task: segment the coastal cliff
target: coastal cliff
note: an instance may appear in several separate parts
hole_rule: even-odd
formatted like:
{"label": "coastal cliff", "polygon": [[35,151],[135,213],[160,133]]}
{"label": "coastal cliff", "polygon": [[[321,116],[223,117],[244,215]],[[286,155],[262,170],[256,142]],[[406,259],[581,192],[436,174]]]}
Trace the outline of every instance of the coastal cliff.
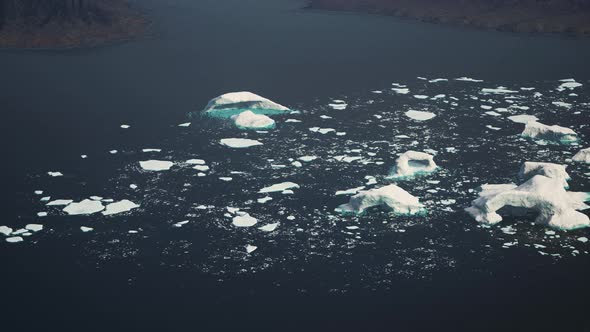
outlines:
{"label": "coastal cliff", "polygon": [[144,34],[148,25],[147,19],[125,0],[0,0],[0,48],[64,48],[90,46],[115,41],[125,40]]}
{"label": "coastal cliff", "polygon": [[357,11],[412,18],[428,22],[472,26],[482,28],[518,32],[555,33],[562,33],[579,36],[590,37],[590,0],[310,0],[308,7],[314,9]]}

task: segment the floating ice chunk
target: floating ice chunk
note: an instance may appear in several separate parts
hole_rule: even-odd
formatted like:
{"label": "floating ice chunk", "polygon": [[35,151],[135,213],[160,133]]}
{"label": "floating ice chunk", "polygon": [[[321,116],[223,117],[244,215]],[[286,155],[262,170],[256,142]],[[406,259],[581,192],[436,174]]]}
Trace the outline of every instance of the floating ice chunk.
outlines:
{"label": "floating ice chunk", "polygon": [[392,88],[391,90],[398,94],[407,94],[411,91],[407,88]]}
{"label": "floating ice chunk", "polygon": [[344,214],[361,214],[367,209],[373,207],[380,207],[398,214],[408,215],[425,214],[425,207],[420,203],[418,198],[413,196],[401,188],[393,184],[383,187],[361,192],[351,197],[349,203],[341,205],[335,211]]}
{"label": "floating ice chunk", "polygon": [[327,128],[313,127],[308,129],[313,132],[317,132],[325,135],[331,132],[336,132],[336,130],[332,128]]}
{"label": "floating ice chunk", "polygon": [[224,139],[221,139],[220,142],[223,145],[227,146],[231,148],[245,148],[262,145],[262,143],[256,140],[251,139],[237,138],[228,138]]}
{"label": "floating ice chunk", "polygon": [[37,215],[39,217],[45,217],[49,214],[48,213],[43,211],[44,212],[38,212]]}
{"label": "floating ice chunk", "polygon": [[52,201],[51,201],[46,204],[46,206],[60,206],[67,205],[73,202],[73,200],[67,199],[57,199]]}
{"label": "floating ice chunk", "polygon": [[334,156],[333,159],[334,159],[341,162],[351,163],[355,161],[361,160],[363,158],[360,156],[349,156],[343,155],[341,156]]}
{"label": "floating ice chunk", "polygon": [[428,96],[426,95],[414,95],[413,97],[416,99],[425,100],[423,99],[428,99]]}
{"label": "floating ice chunk", "polygon": [[70,215],[87,215],[96,213],[102,211],[104,207],[101,201],[95,201],[88,199],[86,199],[80,202],[75,202],[70,204],[62,210]]}
{"label": "floating ice chunk", "polygon": [[572,90],[574,89],[582,86],[582,84],[577,82],[573,79],[567,79],[563,80],[560,80],[560,82],[564,82],[557,88],[558,91],[562,91],[566,89]]}
{"label": "floating ice chunk", "polygon": [[291,163],[294,167],[298,167],[299,168],[303,166],[304,165],[300,162],[298,161],[294,161]]}
{"label": "floating ice chunk", "polygon": [[268,187],[263,188],[258,192],[261,193],[265,193],[280,192],[295,188],[299,188],[301,187],[297,184],[292,182],[282,182],[284,183],[275,184]]}
{"label": "floating ice chunk", "polygon": [[479,83],[483,82],[483,80],[475,79],[467,77],[461,77],[459,78],[455,78],[456,81],[470,82]]}
{"label": "floating ice chunk", "polygon": [[374,90],[370,92],[373,92],[371,93],[377,94],[381,94],[384,92],[380,90]]}
{"label": "floating ice chunk", "polygon": [[340,190],[336,191],[335,195],[337,196],[342,195],[352,195],[356,194],[360,191],[365,189],[365,186],[361,186],[359,187],[353,188],[345,190]]}
{"label": "floating ice chunk", "polygon": [[149,148],[145,148],[147,149],[143,149],[141,150],[145,153],[154,152],[161,152],[161,149]]}
{"label": "floating ice chunk", "polygon": [[559,101],[555,101],[551,103],[554,105],[560,107],[567,108],[571,108],[572,106],[572,104],[564,102]]}
{"label": "floating ice chunk", "polygon": [[93,231],[94,229],[90,227],[82,226],[81,225],[80,230],[85,233]]}
{"label": "floating ice chunk", "polygon": [[516,93],[519,91],[510,90],[504,87],[498,87],[496,88],[483,88],[481,91],[482,94],[511,94]]}
{"label": "floating ice chunk", "polygon": [[139,207],[140,206],[131,201],[126,199],[118,202],[115,202],[107,205],[105,210],[101,213],[104,215],[111,215],[130,211],[131,210]]}
{"label": "floating ice chunk", "polygon": [[432,173],[437,170],[437,166],[432,155],[423,152],[413,151],[407,151],[398,157],[396,164],[388,178],[409,178],[416,175]]}
{"label": "floating ice chunk", "polygon": [[577,241],[584,243],[588,242],[589,241],[587,237],[579,237],[578,236]]}
{"label": "floating ice chunk", "polygon": [[14,243],[23,242],[23,238],[19,236],[14,236],[16,237],[10,237],[6,238],[6,242],[10,243]]}
{"label": "floating ice chunk", "polygon": [[405,111],[405,115],[410,118],[419,121],[424,121],[429,120],[437,116],[433,113],[430,112],[420,111],[411,110],[406,112]]}
{"label": "floating ice chunk", "polygon": [[303,121],[296,119],[288,119],[284,122],[289,123],[300,123]]}
{"label": "floating ice chunk", "polygon": [[186,161],[187,164],[202,165],[206,164],[205,160],[199,159],[191,159]]}
{"label": "floating ice chunk", "polygon": [[185,122],[187,123],[182,123],[177,126],[179,127],[189,127],[191,124],[191,122]]}
{"label": "floating ice chunk", "polygon": [[578,153],[576,153],[572,159],[573,161],[578,162],[586,163],[590,163],[590,148],[580,150]]}
{"label": "floating ice chunk", "polygon": [[39,224],[28,224],[25,226],[25,230],[26,229],[33,232],[37,232],[42,230],[43,229],[43,225]]}
{"label": "floating ice chunk", "polygon": [[346,104],[346,102],[342,100],[333,100],[333,102],[327,105],[331,108],[335,110],[344,110],[347,108],[348,104]]}
{"label": "floating ice chunk", "polygon": [[246,252],[249,254],[256,250],[259,247],[255,246],[249,244],[245,246]]}
{"label": "floating ice chunk", "polygon": [[267,202],[268,201],[272,200],[272,197],[268,196],[265,197],[257,199],[257,202],[262,204]]}
{"label": "floating ice chunk", "polygon": [[34,193],[36,195],[42,195],[43,193],[43,191],[41,190],[35,190]]}
{"label": "floating ice chunk", "polygon": [[521,135],[525,137],[536,139],[540,139],[557,142],[566,143],[574,142],[578,140],[577,134],[573,130],[568,128],[555,125],[550,126],[537,122],[529,122],[525,124],[525,128]]}
{"label": "floating ice chunk", "polygon": [[2,234],[6,236],[10,235],[13,231],[13,229],[9,227],[5,226],[0,226],[0,234]]}
{"label": "floating ice chunk", "polygon": [[188,223],[190,222],[187,220],[183,220],[185,221],[176,222],[178,223],[173,224],[173,227],[179,228],[183,226]]}
{"label": "floating ice chunk", "polygon": [[447,82],[448,80],[449,79],[442,78],[438,78],[436,79],[432,79],[427,82],[432,83]]}
{"label": "floating ice chunk", "polygon": [[52,177],[59,177],[64,175],[60,172],[48,171],[50,172],[47,172],[48,175]]}
{"label": "floating ice chunk", "polygon": [[233,225],[237,227],[249,227],[253,226],[258,222],[256,218],[252,217],[247,213],[242,214],[244,215],[240,215],[233,217],[232,222]]}
{"label": "floating ice chunk", "polygon": [[84,155],[79,156],[83,159],[85,159],[89,156],[83,154]]}
{"label": "floating ice chunk", "polygon": [[517,115],[513,116],[509,116],[508,119],[512,121],[517,123],[521,123],[525,124],[529,122],[535,122],[539,119],[535,116],[531,115]]}
{"label": "floating ice chunk", "polygon": [[494,130],[496,131],[502,129],[499,127],[495,127],[491,125],[486,125],[486,128],[493,130]]}
{"label": "floating ice chunk", "polygon": [[139,163],[141,168],[142,168],[147,171],[162,171],[169,170],[173,165],[174,167],[174,163],[170,161],[152,160],[148,160],[146,161],[140,161]]}
{"label": "floating ice chunk", "polygon": [[488,111],[484,113],[491,116],[501,116],[501,114],[493,111]]}
{"label": "floating ice chunk", "polygon": [[275,230],[279,225],[278,221],[277,223],[273,223],[262,226],[258,228],[260,230],[266,232],[271,232]]}
{"label": "floating ice chunk", "polygon": [[227,182],[231,181],[234,179],[231,177],[219,177],[219,180]]}
{"label": "floating ice chunk", "polygon": [[246,110],[249,110],[257,114],[281,114],[289,111],[288,108],[263,97],[250,92],[233,92],[222,95],[211,100],[203,111],[210,116],[225,118],[229,118]]}
{"label": "floating ice chunk", "polygon": [[491,190],[482,189],[478,197],[466,211],[478,222],[486,224],[497,224],[503,219],[498,213],[501,209],[507,213],[520,215],[524,212],[531,210],[539,214],[534,222],[556,228],[567,230],[590,226],[590,220],[586,215],[575,210],[589,208],[583,202],[589,199],[588,194],[584,193],[567,192],[560,181],[541,175],[536,175],[526,182],[517,187],[513,185],[491,186]]}
{"label": "floating ice chunk", "polygon": [[125,129],[129,129],[130,127],[130,125],[124,124],[120,125],[120,128]]}
{"label": "floating ice chunk", "polygon": [[136,189],[139,187],[135,184],[131,184],[128,186],[132,189]]}
{"label": "floating ice chunk", "polygon": [[196,165],[192,168],[198,171],[200,171],[204,172],[209,170],[210,168],[206,165]]}
{"label": "floating ice chunk", "polygon": [[110,150],[109,153],[112,154],[117,154],[118,152],[118,150]]}
{"label": "floating ice chunk", "polygon": [[270,129],[275,128],[275,121],[269,117],[263,114],[257,114],[249,110],[247,110],[231,117],[237,127],[241,129],[251,130]]}
{"label": "floating ice chunk", "polygon": [[528,161],[522,164],[519,174],[519,176],[524,182],[530,179],[536,175],[542,175],[556,180],[560,182],[564,188],[568,188],[568,182],[571,178],[567,172],[566,169],[567,166],[553,163],[539,162],[530,162]]}

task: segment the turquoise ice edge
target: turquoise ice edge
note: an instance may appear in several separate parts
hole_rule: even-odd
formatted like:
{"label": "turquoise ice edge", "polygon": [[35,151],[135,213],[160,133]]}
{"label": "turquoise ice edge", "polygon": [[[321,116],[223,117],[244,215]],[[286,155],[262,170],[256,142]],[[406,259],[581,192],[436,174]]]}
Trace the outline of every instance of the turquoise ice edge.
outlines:
{"label": "turquoise ice edge", "polygon": [[230,108],[228,109],[214,109],[203,112],[203,114],[209,117],[213,118],[228,119],[235,115],[237,115],[245,111],[251,111],[256,114],[271,115],[280,115],[285,114],[291,112],[288,110],[266,109],[254,108],[253,109],[247,108]]}

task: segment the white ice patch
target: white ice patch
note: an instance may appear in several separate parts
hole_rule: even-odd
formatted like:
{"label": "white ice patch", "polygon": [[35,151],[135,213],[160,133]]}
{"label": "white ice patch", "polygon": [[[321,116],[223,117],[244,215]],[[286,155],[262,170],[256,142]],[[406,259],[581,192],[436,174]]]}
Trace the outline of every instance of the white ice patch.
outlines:
{"label": "white ice patch", "polygon": [[537,122],[529,122],[525,124],[525,128],[521,135],[527,137],[535,139],[541,139],[551,141],[562,142],[564,143],[577,141],[578,138],[576,133],[572,129],[555,125],[550,126]]}
{"label": "white ice patch", "polygon": [[335,110],[344,110],[347,108],[348,104],[344,103],[346,102],[342,100],[333,100],[333,102],[327,105],[331,108]]}
{"label": "white ice patch", "polygon": [[258,222],[256,218],[253,217],[246,213],[245,214],[236,216],[232,218],[232,224],[237,227],[249,227],[253,226]]}
{"label": "white ice patch", "polygon": [[59,177],[64,175],[60,172],[56,171],[50,171],[46,173],[48,174],[48,175],[52,177]]}
{"label": "white ice patch", "polygon": [[310,162],[315,160],[319,157],[315,156],[301,156],[303,157],[299,157],[298,159],[304,162]]}
{"label": "white ice patch", "polygon": [[206,164],[205,160],[199,159],[189,159],[191,160],[187,160],[185,163],[189,164],[198,165],[204,165]]}
{"label": "white ice patch", "polygon": [[273,199],[271,198],[273,197],[268,196],[261,198],[257,199],[257,202],[261,204],[263,204]]}
{"label": "white ice patch", "polygon": [[95,201],[88,199],[86,199],[80,202],[75,202],[70,204],[62,210],[70,215],[87,215],[99,212],[104,209],[103,203],[99,201]]}
{"label": "white ice patch", "polygon": [[411,110],[406,112],[405,111],[405,115],[410,118],[419,121],[424,121],[429,120],[437,116],[433,113],[430,112],[420,111]]}
{"label": "white ice patch", "polygon": [[578,162],[590,164],[590,148],[585,148],[587,149],[583,149],[576,153],[572,159],[573,161]]}
{"label": "white ice patch", "polygon": [[260,230],[266,232],[271,232],[275,230],[279,225],[278,221],[277,223],[273,223],[262,226],[258,228]]}
{"label": "white ice patch", "polygon": [[210,168],[206,165],[196,165],[192,168],[198,171],[205,172],[205,171],[209,171]]}
{"label": "white ice patch", "polygon": [[341,205],[335,211],[344,214],[362,214],[366,209],[377,206],[393,212],[397,214],[410,215],[421,214],[425,212],[424,206],[420,203],[418,198],[413,196],[396,185],[391,184],[380,188],[363,191],[351,197],[349,203]]}
{"label": "white ice patch", "polygon": [[392,92],[393,91],[398,94],[407,94],[411,91],[407,88],[392,88]]}
{"label": "white ice patch", "polygon": [[6,236],[10,235],[13,231],[13,229],[9,227],[5,226],[0,226],[0,234],[2,234]]}
{"label": "white ice patch", "polygon": [[43,228],[44,226],[40,224],[28,224],[25,226],[25,230],[26,229],[33,232],[37,232],[43,230]]}
{"label": "white ice patch", "polygon": [[322,134],[327,134],[331,132],[336,132],[336,130],[332,128],[327,128],[313,127],[308,129],[310,130],[310,131]]}
{"label": "white ice patch", "polygon": [[120,128],[125,129],[129,129],[130,127],[130,125],[124,124],[120,125]]}
{"label": "white ice patch", "polygon": [[62,206],[67,205],[73,202],[73,200],[69,199],[57,199],[52,201],[51,201],[46,204],[46,206]]}
{"label": "white ice patch", "polygon": [[250,92],[233,92],[224,94],[213,99],[208,103],[204,110],[207,112],[212,112],[220,110],[235,109],[247,109],[256,110],[258,109],[267,110],[289,111],[290,110],[286,107],[270,100]]}
{"label": "white ice patch", "polygon": [[131,210],[139,207],[140,206],[131,201],[125,199],[118,202],[115,202],[107,205],[105,210],[101,213],[104,215],[111,215],[130,211]]}
{"label": "white ice patch", "polygon": [[422,152],[410,150],[402,154],[397,158],[395,167],[389,177],[392,178],[406,178],[421,174],[430,173],[434,172],[437,168],[437,166],[432,155]]}
{"label": "white ice patch", "polygon": [[275,121],[271,118],[263,114],[256,114],[249,110],[247,110],[231,117],[237,127],[243,129],[249,129],[253,130],[264,129],[271,129],[275,127]]}
{"label": "white ice patch", "polygon": [[222,139],[220,140],[220,144],[227,146],[231,148],[246,148],[256,146],[263,145],[262,143],[256,140],[251,139],[237,138],[225,138],[227,139]]}
{"label": "white ice patch", "polygon": [[342,195],[352,195],[356,194],[360,191],[365,189],[365,186],[361,186],[359,187],[353,188],[345,190],[340,190],[336,191],[335,195],[337,196]]}
{"label": "white ice patch", "polygon": [[484,81],[482,80],[466,77],[455,78],[456,82],[457,81],[469,82],[480,83]]}
{"label": "white ice patch", "polygon": [[6,242],[10,243],[14,243],[23,242],[23,238],[19,236],[14,236],[16,237],[10,237],[6,238]]}
{"label": "white ice patch", "polygon": [[499,87],[495,88],[483,88],[481,91],[482,94],[509,94],[518,93],[518,91],[512,90],[510,90],[504,87]]}
{"label": "white ice patch", "polygon": [[189,127],[191,124],[191,122],[185,122],[187,123],[182,123],[177,126],[179,127]]}
{"label": "white ice patch", "polygon": [[174,163],[170,161],[152,160],[148,160],[146,161],[140,161],[139,163],[141,168],[142,168],[147,171],[162,171],[169,170],[173,165],[174,167]]}
{"label": "white ice patch", "polygon": [[292,182],[282,182],[284,183],[275,184],[268,187],[265,187],[259,190],[259,193],[263,193],[282,192],[291,189],[301,187],[297,184]]}
{"label": "white ice patch", "polygon": [[147,149],[142,149],[142,152],[146,153],[155,152],[161,152],[161,149],[149,148],[145,148]]}
{"label": "white ice patch", "polygon": [[531,115],[516,115],[514,116],[509,116],[508,119],[516,123],[521,123],[525,124],[529,122],[535,122],[539,119],[535,116]]}
{"label": "white ice patch", "polygon": [[259,247],[252,245],[249,244],[245,246],[246,252],[249,254],[256,250]]}
{"label": "white ice patch", "polygon": [[90,227],[82,226],[81,225],[80,230],[85,233],[93,231],[94,229]]}

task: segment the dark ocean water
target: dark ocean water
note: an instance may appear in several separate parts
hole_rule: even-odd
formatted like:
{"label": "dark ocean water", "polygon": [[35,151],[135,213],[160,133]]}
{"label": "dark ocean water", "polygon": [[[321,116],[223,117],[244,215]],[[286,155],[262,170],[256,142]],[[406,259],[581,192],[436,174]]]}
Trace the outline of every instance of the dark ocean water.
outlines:
{"label": "dark ocean water", "polygon": [[[586,331],[590,326],[586,317],[588,248],[575,238],[589,235],[586,230],[547,236],[544,228],[516,218],[505,218],[517,231],[515,235],[480,227],[461,211],[475,196],[468,191],[485,182],[514,182],[520,162],[533,159],[562,163],[588,142],[590,67],[590,42],[559,37],[519,35],[446,27],[378,16],[302,11],[300,2],[283,0],[147,1],[140,2],[155,20],[152,38],[89,50],[0,53],[0,109],[3,115],[2,225],[18,228],[29,223],[43,223],[46,229],[18,244],[0,243],[1,329],[22,331],[163,330],[296,329],[319,330],[547,330]],[[392,217],[380,211],[361,218],[340,218],[332,209],[348,199],[333,192],[364,185],[366,175],[376,176],[380,184],[400,151],[435,149],[441,172],[399,185],[428,204],[428,217]],[[277,129],[266,134],[243,133],[221,122],[190,116],[218,94],[241,90],[253,91],[302,112],[279,117]],[[137,201],[142,207],[121,217],[70,217],[44,208],[34,190],[45,190],[45,195],[78,200],[93,195]],[[523,126],[504,119],[515,114],[535,114],[542,122],[570,127],[582,135],[581,146],[541,145],[517,137]],[[179,162],[192,158],[204,158],[211,169],[203,179],[184,166],[157,175],[142,173],[136,161],[148,159],[142,148],[162,148],[148,157]],[[270,234],[233,228],[224,213],[227,206],[245,208],[263,224],[280,221],[278,230]],[[512,109],[501,117],[487,116],[481,104],[503,109],[511,105],[504,95],[481,95],[481,88],[504,85],[519,92],[513,102],[530,110]],[[293,195],[275,195],[267,204],[255,204],[260,187],[289,180],[302,185]],[[233,152],[216,144],[224,137],[260,138],[264,146]],[[590,191],[587,166],[569,165],[572,191]],[[432,121],[417,123],[402,116],[409,109],[425,109],[438,114]],[[416,77],[477,77],[485,83],[446,82],[429,83]],[[558,80],[572,77],[585,85],[573,91],[557,92]],[[289,159],[313,154],[321,158],[296,169]],[[407,85],[412,93],[398,96],[389,89],[394,82]],[[372,163],[338,162],[335,156],[361,156]],[[334,128],[346,136],[310,132],[311,127]],[[343,112],[326,106],[335,98],[350,104]],[[413,95],[447,95],[441,100],[417,99]],[[572,109],[557,108],[551,101],[572,102]],[[246,256],[243,245],[257,244],[258,250]],[[46,171],[62,171],[65,177],[47,178]],[[543,244],[550,255],[543,256],[533,244]],[[191,222],[179,229],[171,225],[184,219]],[[95,227],[95,232],[81,233],[81,225]],[[37,211],[49,210],[49,217],[36,218]],[[179,128],[176,124],[192,121],[190,128]],[[300,119],[303,123],[283,123],[288,118]],[[504,243],[517,241],[518,245],[503,249]],[[219,181],[220,176],[232,176],[232,182]],[[232,169],[246,174],[229,175]],[[450,96],[459,99],[452,107]],[[213,205],[204,211],[198,205]]]}

